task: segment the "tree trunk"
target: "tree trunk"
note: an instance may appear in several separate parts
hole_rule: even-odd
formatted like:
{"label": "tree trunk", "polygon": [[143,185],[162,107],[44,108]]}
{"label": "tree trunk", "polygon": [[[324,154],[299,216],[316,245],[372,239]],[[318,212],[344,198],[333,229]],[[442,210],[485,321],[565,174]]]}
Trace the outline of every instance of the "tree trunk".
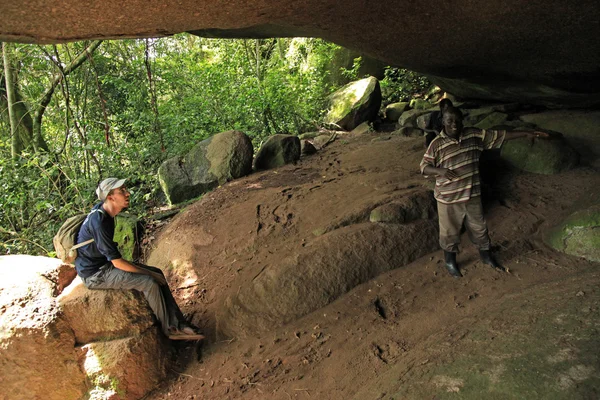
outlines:
{"label": "tree trunk", "polygon": [[41,133],[42,118],[45,111],[52,98],[54,92],[56,88],[69,74],[82,65],[89,55],[90,56],[101,43],[103,41],[97,40],[90,43],[87,48],[83,51],[64,68],[59,67],[60,73],[55,76],[51,83],[51,85],[46,91],[42,97],[40,103],[35,112],[35,117],[33,120],[33,141],[34,147],[43,149],[48,151],[48,147]]}
{"label": "tree trunk", "polygon": [[6,43],[2,43],[2,48],[4,68],[5,78],[5,89],[11,136],[11,155],[14,160],[20,152],[21,143],[19,141],[19,136],[17,133],[19,122],[15,108],[16,100],[13,72],[9,45]]}

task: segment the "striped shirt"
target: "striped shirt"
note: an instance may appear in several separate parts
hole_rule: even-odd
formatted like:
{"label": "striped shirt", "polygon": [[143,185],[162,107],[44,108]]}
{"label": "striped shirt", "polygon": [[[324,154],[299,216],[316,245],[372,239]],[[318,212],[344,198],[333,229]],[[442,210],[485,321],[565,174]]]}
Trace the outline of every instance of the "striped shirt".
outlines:
{"label": "striped shirt", "polygon": [[434,193],[436,200],[444,204],[450,204],[468,201],[471,197],[481,196],[479,172],[479,161],[482,150],[499,149],[502,145],[507,131],[501,130],[482,130],[475,128],[465,128],[458,139],[453,139],[446,135],[443,130],[430,144],[420,164],[421,174],[427,165],[437,168],[447,168],[453,170],[458,175],[458,179],[450,180],[437,175]]}

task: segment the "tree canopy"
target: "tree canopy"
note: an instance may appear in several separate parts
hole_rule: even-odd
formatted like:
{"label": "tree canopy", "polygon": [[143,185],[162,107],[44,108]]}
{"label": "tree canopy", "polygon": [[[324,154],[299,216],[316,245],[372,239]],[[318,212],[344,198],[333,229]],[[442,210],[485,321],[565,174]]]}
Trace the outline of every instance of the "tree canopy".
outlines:
{"label": "tree canopy", "polygon": [[[169,38],[113,41],[91,41],[47,46],[4,43],[0,81],[0,253],[52,254],[51,239],[63,220],[77,212],[86,212],[95,200],[93,193],[98,182],[109,176],[127,177],[133,190],[132,198],[136,213],[143,214],[146,208],[163,202],[155,173],[164,160],[187,151],[198,142],[216,133],[233,129],[244,131],[257,147],[262,140],[275,133],[297,134],[315,129],[324,113],[327,96],[342,83],[332,78],[332,63],[340,47],[319,39],[283,38],[242,40],[206,39],[182,33]],[[358,78],[357,58],[354,68],[345,70],[346,79]],[[388,76],[398,75],[397,69],[389,69]],[[387,86],[398,88],[397,84],[389,81]],[[418,81],[423,88],[428,82]]]}

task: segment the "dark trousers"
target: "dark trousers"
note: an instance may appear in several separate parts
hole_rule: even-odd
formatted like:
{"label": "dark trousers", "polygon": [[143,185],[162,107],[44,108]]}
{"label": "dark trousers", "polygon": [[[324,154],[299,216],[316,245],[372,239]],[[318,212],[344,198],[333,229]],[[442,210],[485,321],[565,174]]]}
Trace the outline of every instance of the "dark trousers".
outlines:
{"label": "dark trousers", "polygon": [[[82,279],[86,287],[93,290],[98,289],[134,289],[142,292],[155,315],[161,324],[162,329],[165,334],[168,334],[169,328],[178,328],[180,323],[185,321],[182,313],[175,301],[168,285],[160,285],[149,275],[140,274],[124,271],[114,267],[111,262],[102,267],[97,273],[87,278]],[[160,269],[153,267],[140,264],[135,264],[137,267],[153,271],[164,275]]]}
{"label": "dark trousers", "polygon": [[446,251],[453,252],[457,252],[460,242],[460,232],[464,222],[471,241],[481,250],[490,250],[490,240],[481,202],[481,198],[478,196],[470,199],[466,202],[451,204],[443,204],[438,201],[438,211],[440,236],[439,240],[441,248]]}

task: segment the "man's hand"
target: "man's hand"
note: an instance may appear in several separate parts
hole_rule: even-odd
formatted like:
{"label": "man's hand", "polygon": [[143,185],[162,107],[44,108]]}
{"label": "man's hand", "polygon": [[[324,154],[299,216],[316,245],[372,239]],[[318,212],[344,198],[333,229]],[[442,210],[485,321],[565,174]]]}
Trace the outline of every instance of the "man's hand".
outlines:
{"label": "man's hand", "polygon": [[448,168],[438,168],[438,176],[443,177],[449,180],[453,180],[458,178],[458,174],[454,171]]}
{"label": "man's hand", "polygon": [[163,286],[167,285],[167,282],[164,276],[161,274],[151,271],[146,270],[146,271],[159,285]]}

